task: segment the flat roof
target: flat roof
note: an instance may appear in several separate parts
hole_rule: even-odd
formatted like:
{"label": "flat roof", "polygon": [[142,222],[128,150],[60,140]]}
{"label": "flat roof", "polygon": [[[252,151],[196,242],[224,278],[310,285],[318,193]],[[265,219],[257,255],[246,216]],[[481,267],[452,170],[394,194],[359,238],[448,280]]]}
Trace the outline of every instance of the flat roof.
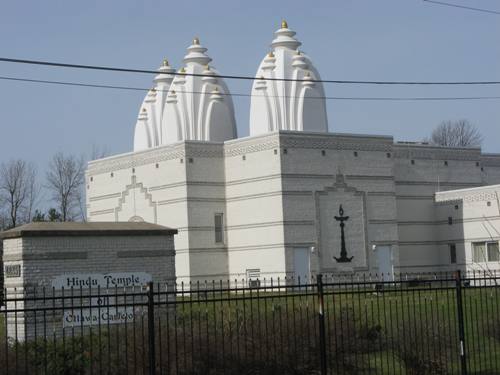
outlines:
{"label": "flat roof", "polygon": [[59,236],[126,236],[163,235],[170,235],[177,234],[178,231],[164,226],[145,222],[35,222],[16,227],[2,232],[0,232],[0,239],[16,238],[21,237],[36,237]]}

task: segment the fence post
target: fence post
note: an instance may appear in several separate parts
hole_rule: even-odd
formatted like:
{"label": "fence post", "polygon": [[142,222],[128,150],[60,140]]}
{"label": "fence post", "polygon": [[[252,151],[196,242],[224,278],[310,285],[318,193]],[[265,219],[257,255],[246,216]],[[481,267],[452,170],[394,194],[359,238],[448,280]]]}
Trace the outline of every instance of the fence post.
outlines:
{"label": "fence post", "polygon": [[148,282],[147,298],[148,298],[148,320],[149,352],[149,375],[155,375],[156,366],[155,347],[155,338],[154,315],[154,287],[153,282]]}
{"label": "fence post", "polygon": [[461,271],[457,270],[455,274],[456,287],[457,309],[458,327],[459,331],[460,349],[461,373],[463,375],[467,375],[467,366],[466,355],[465,338],[464,319],[463,312],[462,289],[462,284]]}
{"label": "fence post", "polygon": [[318,274],[317,277],[318,304],[319,333],[319,345],[320,363],[321,375],[326,375],[327,373],[326,345],[325,321],[324,312],[324,298],[323,289],[322,274]]}

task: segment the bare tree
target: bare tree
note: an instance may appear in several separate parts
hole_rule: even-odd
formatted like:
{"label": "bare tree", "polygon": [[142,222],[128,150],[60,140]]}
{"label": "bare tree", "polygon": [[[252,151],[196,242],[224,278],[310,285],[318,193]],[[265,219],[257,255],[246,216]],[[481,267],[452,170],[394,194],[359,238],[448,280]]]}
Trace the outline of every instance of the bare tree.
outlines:
{"label": "bare tree", "polygon": [[431,134],[430,143],[435,145],[451,147],[478,147],[481,145],[483,137],[475,125],[474,125],[467,120],[462,119],[457,121],[445,121],[438,125]]}
{"label": "bare tree", "polygon": [[6,227],[14,227],[22,223],[31,221],[34,207],[40,190],[36,181],[36,169],[34,165],[25,161],[19,159],[4,163],[0,167],[0,200],[5,211],[4,216],[7,223]]}
{"label": "bare tree", "polygon": [[67,156],[62,153],[56,153],[52,159],[46,174],[47,188],[52,193],[52,199],[58,207],[61,217],[61,221],[72,221],[77,220],[80,213],[80,203],[82,200],[82,189],[84,182],[85,162],[83,157],[78,158],[72,155]]}

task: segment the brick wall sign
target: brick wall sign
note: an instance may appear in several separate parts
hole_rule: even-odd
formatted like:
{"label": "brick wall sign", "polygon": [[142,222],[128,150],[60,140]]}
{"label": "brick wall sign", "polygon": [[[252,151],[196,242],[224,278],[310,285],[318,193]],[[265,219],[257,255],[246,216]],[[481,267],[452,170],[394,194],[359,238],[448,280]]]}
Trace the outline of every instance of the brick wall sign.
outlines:
{"label": "brick wall sign", "polygon": [[[146,286],[150,282],[167,287],[176,283],[174,236],[176,230],[150,223],[139,222],[38,222],[24,225],[0,233],[0,240],[3,245],[3,265],[0,274],[5,273],[6,309],[17,312],[7,314],[4,326],[8,337],[20,340],[29,340],[44,336],[47,332],[56,337],[63,337],[66,329],[89,329],[98,325],[119,324],[132,322],[144,313],[146,297]],[[23,303],[17,301],[21,298],[27,298]],[[45,324],[38,324],[43,317]],[[50,306],[50,312],[42,314]]]}
{"label": "brick wall sign", "polygon": [[143,272],[129,272],[125,273],[114,273],[92,274],[85,274],[81,273],[75,274],[65,274],[55,277],[52,281],[52,286],[56,289],[81,289],[94,289],[133,287],[144,286],[153,279],[152,278],[151,274]]}
{"label": "brick wall sign", "polygon": [[101,297],[92,297],[90,303],[90,308],[83,308],[77,307],[64,312],[63,317],[63,327],[65,328],[85,326],[115,324],[121,324],[134,321],[135,316],[134,311],[134,307],[130,306],[112,306],[118,303],[114,296],[103,296]]}
{"label": "brick wall sign", "polygon": [[[134,307],[130,306],[113,306],[124,302],[119,299],[117,300],[114,295],[86,298],[81,305],[77,303],[71,309],[64,311],[63,318],[63,328],[90,326],[95,325],[120,324],[134,321]],[[151,274],[143,272],[129,272],[125,273],[85,274],[66,274],[58,276],[52,280],[52,287],[58,290],[62,289],[69,290],[91,289],[93,294],[97,294],[98,290],[103,294],[109,293],[113,294],[115,288],[134,287],[142,287],[152,280]]]}

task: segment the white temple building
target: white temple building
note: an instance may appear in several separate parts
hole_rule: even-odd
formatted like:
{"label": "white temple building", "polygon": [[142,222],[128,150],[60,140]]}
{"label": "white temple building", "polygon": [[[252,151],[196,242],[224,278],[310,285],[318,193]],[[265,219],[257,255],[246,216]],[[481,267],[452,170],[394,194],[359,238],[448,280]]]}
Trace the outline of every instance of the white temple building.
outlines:
{"label": "white temple building", "polygon": [[[386,273],[500,268],[500,258],[487,256],[490,248],[497,252],[500,229],[499,188],[490,185],[500,183],[500,155],[483,153],[478,148],[447,148],[412,142],[395,143],[391,136],[329,133],[323,86],[310,58],[303,53],[293,31],[283,22],[258,69],[252,89],[249,137],[237,138],[233,104],[228,87],[211,64],[206,50],[195,38],[178,72],[164,62],[140,108],[134,136],[134,151],[90,162],[87,171],[87,213],[89,221],[145,221],[179,229],[175,241],[177,278],[185,281],[296,276],[307,276],[313,273],[359,272]],[[340,204],[349,219],[345,223],[346,262],[338,262],[341,250],[341,233],[338,220]]]}

